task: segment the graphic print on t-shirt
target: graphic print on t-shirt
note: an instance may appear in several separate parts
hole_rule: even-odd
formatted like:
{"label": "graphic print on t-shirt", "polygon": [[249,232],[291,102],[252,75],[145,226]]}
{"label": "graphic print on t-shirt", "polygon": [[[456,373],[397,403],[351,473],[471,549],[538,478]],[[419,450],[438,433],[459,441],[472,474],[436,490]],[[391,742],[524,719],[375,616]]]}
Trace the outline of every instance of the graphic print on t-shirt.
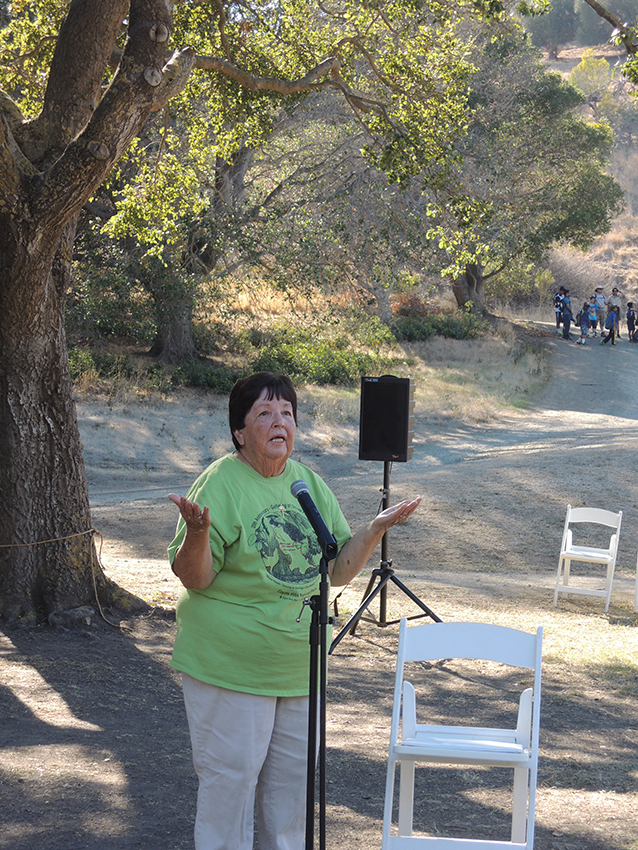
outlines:
{"label": "graphic print on t-shirt", "polygon": [[304,514],[289,508],[281,512],[277,505],[273,505],[260,513],[252,524],[248,543],[259,551],[265,568],[269,576],[276,581],[285,584],[299,585],[303,583],[313,584],[319,571],[321,552],[315,533]]}

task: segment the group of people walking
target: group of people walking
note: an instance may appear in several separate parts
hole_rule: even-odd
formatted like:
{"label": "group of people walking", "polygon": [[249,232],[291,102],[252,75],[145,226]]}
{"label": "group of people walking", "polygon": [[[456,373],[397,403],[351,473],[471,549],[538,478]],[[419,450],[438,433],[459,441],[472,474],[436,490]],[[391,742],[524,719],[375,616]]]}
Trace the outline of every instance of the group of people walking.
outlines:
{"label": "group of people walking", "polygon": [[571,339],[570,333],[571,325],[575,324],[580,330],[580,337],[576,340],[577,344],[585,345],[588,338],[597,337],[600,330],[601,343],[615,345],[617,339],[621,337],[620,329],[623,318],[626,322],[629,342],[638,342],[636,334],[636,314],[633,301],[626,302],[623,295],[617,287],[613,287],[611,296],[607,297],[604,293],[602,287],[597,287],[593,295],[578,308],[574,308],[570,299],[569,290],[561,286],[553,298],[557,331],[566,341]]}

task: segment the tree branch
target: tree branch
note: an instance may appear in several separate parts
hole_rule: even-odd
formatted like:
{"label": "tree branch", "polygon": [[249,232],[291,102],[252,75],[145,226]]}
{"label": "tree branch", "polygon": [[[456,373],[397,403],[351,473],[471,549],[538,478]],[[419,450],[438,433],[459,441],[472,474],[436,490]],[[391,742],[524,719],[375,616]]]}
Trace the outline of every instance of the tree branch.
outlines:
{"label": "tree branch", "polygon": [[[166,43],[172,23],[169,6],[164,0],[132,0],[129,18],[129,39],[116,76],[101,100],[84,130],[66,149],[50,169],[35,202],[41,221],[55,221],[57,229],[84,205],[103,181],[141,127],[153,108],[159,108],[186,80],[194,63],[193,52],[189,49],[174,54],[165,65]],[[110,42],[104,49],[103,62],[108,62],[112,46]],[[83,0],[78,5],[89,4],[100,0]],[[71,182],[68,175],[75,175]]]}
{"label": "tree branch", "polygon": [[638,45],[634,40],[627,27],[612,13],[595,0],[584,0],[597,15],[606,21],[614,28],[615,34],[622,42],[629,56],[638,56]]}
{"label": "tree branch", "polygon": [[309,71],[305,76],[297,80],[288,81],[272,77],[258,77],[245,71],[228,61],[218,57],[206,56],[198,56],[195,63],[196,69],[217,71],[238,83],[243,87],[255,92],[262,91],[271,91],[287,95],[312,90],[318,80],[329,72],[338,75],[340,68],[340,61],[335,57],[329,57]]}
{"label": "tree branch", "polygon": [[121,29],[123,19],[129,9],[129,0],[115,0],[106,4],[101,0],[74,0],[61,26],[47,83],[43,107],[39,117],[25,127],[24,150],[33,163],[48,157],[46,148],[51,150],[53,158],[86,126],[100,98],[104,76],[116,38]]}

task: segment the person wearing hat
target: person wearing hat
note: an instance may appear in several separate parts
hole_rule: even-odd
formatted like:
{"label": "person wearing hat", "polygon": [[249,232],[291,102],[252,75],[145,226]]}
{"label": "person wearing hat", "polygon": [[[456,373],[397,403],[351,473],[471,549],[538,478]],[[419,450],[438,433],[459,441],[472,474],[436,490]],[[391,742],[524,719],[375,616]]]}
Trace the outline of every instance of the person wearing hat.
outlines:
{"label": "person wearing hat", "polygon": [[607,298],[601,286],[595,288],[594,294],[598,307],[598,318],[601,329],[604,328],[604,324],[607,313]]}
{"label": "person wearing hat", "polygon": [[565,291],[563,286],[561,286],[558,291],[553,298],[553,303],[555,311],[556,323],[556,328],[558,333],[560,333],[562,318],[563,303],[564,291]]}
{"label": "person wearing hat", "polygon": [[562,314],[562,324],[563,328],[562,335],[564,340],[570,340],[570,329],[571,323],[574,319],[572,311],[571,302],[569,295],[569,289],[563,289]]}

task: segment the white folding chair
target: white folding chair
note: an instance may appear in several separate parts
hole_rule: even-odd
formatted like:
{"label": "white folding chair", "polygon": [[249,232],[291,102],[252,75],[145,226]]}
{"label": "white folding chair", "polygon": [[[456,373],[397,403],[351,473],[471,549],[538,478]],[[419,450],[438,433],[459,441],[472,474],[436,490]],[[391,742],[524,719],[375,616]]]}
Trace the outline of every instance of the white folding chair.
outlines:
{"label": "white folding chair", "polygon": [[[617,555],[622,516],[622,510],[617,513],[595,508],[573,508],[568,504],[559,559],[554,598],[554,605],[556,607],[559,595],[576,594],[605,598],[605,613],[609,610],[611,593]],[[579,585],[570,584],[572,561],[594,564],[602,564],[606,566],[606,578],[604,588],[596,589]],[[607,548],[573,544],[573,524],[601,525],[612,529]]]}
{"label": "white folding chair", "polygon": [[[533,634],[500,626],[477,623],[435,623],[408,628],[404,618],[400,627],[383,824],[382,850],[408,850],[420,848],[431,850],[466,848],[473,850],[502,850],[506,848],[533,849],[535,800],[537,777],[540,712],[542,626]],[[521,692],[516,727],[511,729],[465,726],[441,726],[416,723],[415,687],[404,678],[404,665],[409,662],[436,661],[441,659],[471,659],[494,662],[533,670],[533,686]],[[478,765],[514,769],[511,841],[498,841],[413,835],[413,822],[415,766],[417,762],[456,765]],[[400,765],[398,805],[398,834],[394,834],[392,821],[396,763]]]}

